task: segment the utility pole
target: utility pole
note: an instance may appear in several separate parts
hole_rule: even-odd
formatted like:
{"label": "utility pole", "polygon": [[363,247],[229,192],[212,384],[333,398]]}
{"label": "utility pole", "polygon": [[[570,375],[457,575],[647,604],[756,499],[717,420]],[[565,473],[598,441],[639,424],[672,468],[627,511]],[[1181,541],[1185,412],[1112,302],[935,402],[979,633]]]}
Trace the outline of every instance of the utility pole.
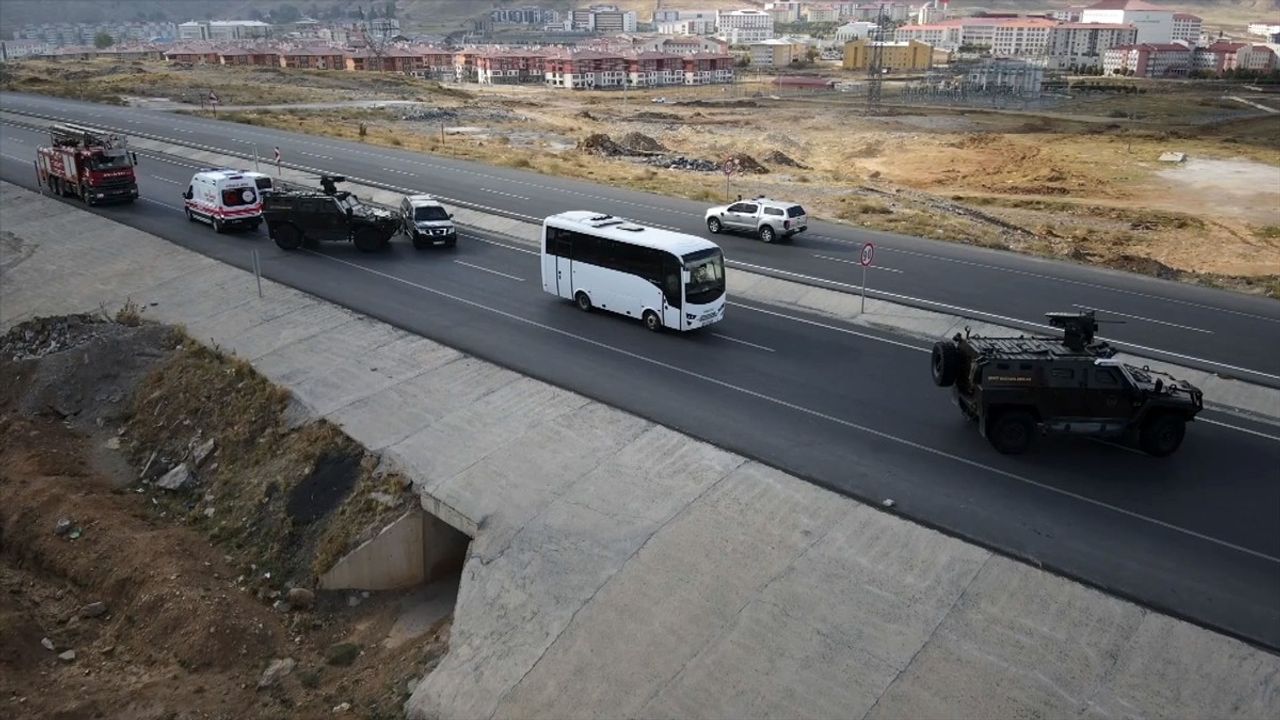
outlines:
{"label": "utility pole", "polygon": [[868,77],[866,115],[875,115],[879,114],[881,107],[884,58],[884,24],[886,20],[885,5],[879,4],[877,12],[877,19],[873,37],[871,33],[868,34]]}

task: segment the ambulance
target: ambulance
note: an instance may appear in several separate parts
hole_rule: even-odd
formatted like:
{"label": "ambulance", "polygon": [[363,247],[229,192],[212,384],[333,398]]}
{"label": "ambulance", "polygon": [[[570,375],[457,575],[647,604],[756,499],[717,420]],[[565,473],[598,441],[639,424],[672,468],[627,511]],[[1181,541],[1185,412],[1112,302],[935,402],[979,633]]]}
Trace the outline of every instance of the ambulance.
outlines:
{"label": "ambulance", "polygon": [[219,233],[235,228],[245,228],[255,231],[262,222],[262,206],[261,193],[254,179],[239,171],[222,169],[218,170],[202,170],[194,175],[187,189],[183,194],[186,215],[189,221],[207,222]]}

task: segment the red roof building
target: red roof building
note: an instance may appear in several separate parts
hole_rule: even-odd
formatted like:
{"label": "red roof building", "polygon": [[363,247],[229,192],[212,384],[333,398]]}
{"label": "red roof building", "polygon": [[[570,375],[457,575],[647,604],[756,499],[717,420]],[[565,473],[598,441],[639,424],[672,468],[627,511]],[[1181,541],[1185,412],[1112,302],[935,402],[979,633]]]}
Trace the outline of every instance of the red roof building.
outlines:
{"label": "red roof building", "polygon": [[631,87],[652,87],[684,84],[684,69],[683,56],[678,54],[652,51],[643,51],[626,56],[627,81]]}
{"label": "red roof building", "polygon": [[285,50],[281,52],[280,65],[287,68],[330,70],[339,70],[346,69],[346,55],[344,51],[329,47],[312,47]]}
{"label": "red roof building", "polygon": [[546,59],[546,82],[549,86],[570,89],[598,89],[621,88],[626,81],[627,65],[627,58],[620,54],[587,50],[581,51],[564,51],[550,55]]}
{"label": "red roof building", "polygon": [[540,84],[546,82],[546,53],[531,51],[495,51],[480,54],[475,58],[476,74],[476,81],[482,84]]}

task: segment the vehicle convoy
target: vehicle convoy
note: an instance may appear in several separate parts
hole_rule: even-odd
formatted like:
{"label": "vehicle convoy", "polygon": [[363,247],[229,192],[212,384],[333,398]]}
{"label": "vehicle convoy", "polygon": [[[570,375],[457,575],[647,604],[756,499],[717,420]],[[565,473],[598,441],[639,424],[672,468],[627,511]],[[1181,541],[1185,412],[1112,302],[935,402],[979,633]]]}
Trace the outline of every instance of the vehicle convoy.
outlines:
{"label": "vehicle convoy", "polygon": [[79,197],[92,206],[104,203],[120,202],[131,203],[139,196],[134,169],[137,163],[136,155],[128,150],[126,137],[109,132],[71,124],[60,124],[49,127],[51,145],[38,147],[36,165],[39,184],[47,187],[57,195]]}
{"label": "vehicle convoy", "polygon": [[234,228],[257,229],[263,220],[262,195],[254,179],[236,170],[205,170],[195,173],[187,189],[183,194],[185,215],[189,221],[200,221],[209,223],[218,234]]}
{"label": "vehicle convoy", "polygon": [[1074,434],[1119,440],[1133,444],[1152,456],[1170,456],[1184,440],[1185,426],[1203,409],[1203,393],[1192,385],[1161,372],[1124,363],[1114,358],[1116,352],[1106,342],[1094,339],[1099,323],[1092,311],[1081,313],[1047,313],[1051,325],[1064,329],[1063,338],[1027,337],[984,337],[957,333],[953,339],[936,342],[931,353],[932,376],[936,385],[953,388],[953,397],[965,418],[977,422],[980,433],[1002,454],[1019,454],[1027,451],[1038,433]]}
{"label": "vehicle convoy", "polygon": [[723,231],[753,234],[766,243],[788,240],[794,236],[807,230],[807,215],[803,207],[795,203],[783,202],[761,197],[743,202],[739,196],[739,201],[729,205],[713,207],[706,211],[705,220],[708,230],[715,235]]}
{"label": "vehicle convoy", "polygon": [[665,328],[687,331],[713,324],[724,318],[726,285],[723,254],[718,246],[704,238],[640,225],[617,217],[586,211],[569,211],[545,218],[541,246],[541,272],[544,291],[575,302],[584,312],[598,308],[641,320],[648,329],[656,332]]}
{"label": "vehicle convoy", "polygon": [[403,199],[399,208],[402,232],[411,239],[415,248],[420,249],[432,246],[455,247],[457,240],[456,229],[452,221],[452,214],[447,211],[439,201],[429,195],[410,195]]}
{"label": "vehicle convoy", "polygon": [[400,220],[391,212],[363,204],[350,192],[336,190],[336,183],[345,181],[344,176],[321,176],[322,190],[294,189],[276,189],[262,197],[263,215],[267,223],[269,235],[281,249],[293,250],[302,246],[305,242],[350,240],[363,252],[373,252],[387,247],[400,226]]}

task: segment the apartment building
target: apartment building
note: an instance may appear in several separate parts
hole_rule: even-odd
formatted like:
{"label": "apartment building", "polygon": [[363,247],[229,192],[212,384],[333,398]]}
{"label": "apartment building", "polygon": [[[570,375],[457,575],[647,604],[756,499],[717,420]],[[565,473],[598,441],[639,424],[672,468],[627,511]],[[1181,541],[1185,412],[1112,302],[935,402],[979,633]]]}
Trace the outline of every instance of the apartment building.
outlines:
{"label": "apartment building", "polygon": [[1104,73],[1108,75],[1119,74],[1141,77],[1159,78],[1184,77],[1188,75],[1192,65],[1192,50],[1184,44],[1174,43],[1156,44],[1147,43],[1115,47],[1105,51],[1103,65]]}
{"label": "apartment building", "polygon": [[686,85],[700,85],[730,83],[734,82],[734,58],[726,53],[694,53],[696,54],[681,56],[684,68],[684,81]]}
{"label": "apartment building", "polygon": [[863,71],[868,69],[872,47],[879,46],[882,50],[882,64],[885,69],[892,71],[911,71],[926,70],[932,67],[933,47],[915,40],[900,42],[872,42],[865,39],[860,39],[845,44],[842,67],[846,70]]}
{"label": "apartment building", "polygon": [[748,45],[750,62],[750,68],[784,68],[789,66],[793,63],[805,59],[808,46],[781,39],[773,38],[756,43]]}
{"label": "apartment building", "polygon": [[520,7],[494,9],[490,11],[490,21],[497,25],[543,25],[556,23],[561,20],[559,11],[538,6],[529,5]]}
{"label": "apartment building", "polygon": [[594,32],[606,34],[626,32],[635,32],[637,27],[637,17],[635,12],[619,10],[616,6],[606,5],[598,5],[583,9],[575,9],[571,11],[567,23],[567,29]]}
{"label": "apartment building", "polygon": [[1142,0],[1102,0],[1084,8],[1081,14],[1080,23],[1121,24],[1133,25],[1138,31],[1138,44],[1168,44],[1174,40],[1174,11]]}
{"label": "apartment building", "polygon": [[475,57],[476,81],[482,84],[542,84],[546,82],[546,55],[542,52],[509,50],[481,53]]}
{"label": "apartment building", "polygon": [[851,21],[836,28],[834,35],[834,39],[836,44],[842,47],[844,43],[861,38],[869,38],[879,27],[873,22]]}
{"label": "apartment building", "polygon": [[1047,53],[1051,31],[1058,25],[1056,21],[1046,19],[1020,18],[999,21],[993,27],[990,53],[996,57],[1042,57]]}
{"label": "apartment building", "polygon": [[575,51],[571,50],[547,55],[545,62],[545,81],[548,86],[569,89],[598,89],[621,88],[626,81],[627,67],[627,58],[620,54],[588,50]]}
{"label": "apartment building", "polygon": [[1081,71],[1101,67],[1106,51],[1114,47],[1136,44],[1137,29],[1133,25],[1092,23],[1063,23],[1052,29],[1047,52],[1047,66],[1053,69],[1073,69]]}
{"label": "apartment building", "polygon": [[837,22],[840,18],[839,11],[835,6],[828,4],[814,4],[806,7],[802,15],[807,22],[816,23]]}
{"label": "apartment building", "polygon": [[802,13],[806,3],[794,1],[774,2],[766,2],[764,5],[764,11],[773,17],[775,23],[795,23],[800,21]]}
{"label": "apartment building", "polygon": [[270,24],[259,21],[235,21],[190,21],[179,24],[177,28],[179,40],[192,41],[232,41],[236,40],[268,37],[272,29]]}
{"label": "apartment building", "polygon": [[1193,62],[1194,70],[1220,75],[1228,71],[1241,70],[1267,72],[1276,68],[1276,54],[1265,45],[1219,41],[1203,48],[1198,48],[1194,51]]}
{"label": "apartment building", "polygon": [[314,46],[285,49],[281,51],[281,66],[287,68],[322,70],[346,70],[346,55],[344,51],[335,48],[322,46]]}
{"label": "apartment building", "polygon": [[744,45],[774,38],[774,16],[760,10],[750,9],[743,9],[717,13],[717,34],[732,45]]}
{"label": "apartment building", "polygon": [[281,54],[278,50],[262,48],[238,47],[220,50],[218,54],[221,64],[232,66],[281,67]]}
{"label": "apartment building", "polygon": [[202,64],[221,64],[221,58],[218,49],[209,43],[177,44],[164,52],[164,57],[167,62],[197,65]]}
{"label": "apartment building", "polygon": [[1172,17],[1172,41],[1181,41],[1186,42],[1194,46],[1198,44],[1203,30],[1203,20],[1198,16],[1186,13],[1174,13]]}
{"label": "apartment building", "polygon": [[715,33],[717,28],[717,13],[713,11],[671,11],[676,17],[657,22],[656,27],[658,33],[666,35],[710,35]]}
{"label": "apartment building", "polygon": [[649,51],[643,51],[626,56],[626,76],[629,86],[638,88],[677,85],[684,84],[684,67],[683,56],[672,53]]}
{"label": "apartment building", "polygon": [[728,43],[711,37],[701,36],[671,36],[667,37],[637,39],[633,41],[631,49],[637,51],[650,51],[681,55],[706,54],[722,55],[727,53]]}

